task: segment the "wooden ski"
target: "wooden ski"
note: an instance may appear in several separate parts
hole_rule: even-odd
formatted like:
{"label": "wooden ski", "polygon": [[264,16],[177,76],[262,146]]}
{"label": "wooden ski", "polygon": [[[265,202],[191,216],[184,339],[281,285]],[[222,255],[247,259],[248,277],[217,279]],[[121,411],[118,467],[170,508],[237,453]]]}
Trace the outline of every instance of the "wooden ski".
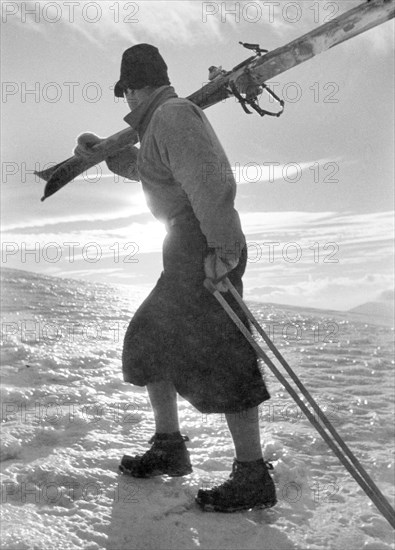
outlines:
{"label": "wooden ski", "polygon": [[[232,96],[236,96],[241,102],[245,109],[252,104],[247,101],[246,90],[253,85],[262,86],[270,79],[306,61],[335,46],[393,18],[395,14],[394,0],[368,0],[361,4],[297,39],[262,56],[258,46],[249,49],[255,49],[255,54],[229,71],[219,70],[217,75],[207,84],[187,98],[204,110]],[[56,192],[79,175],[107,158],[123,147],[138,142],[138,136],[132,128],[127,128],[111,136],[92,148],[92,155],[88,160],[74,156],[44,171],[38,171],[34,173],[47,182],[42,201]]]}

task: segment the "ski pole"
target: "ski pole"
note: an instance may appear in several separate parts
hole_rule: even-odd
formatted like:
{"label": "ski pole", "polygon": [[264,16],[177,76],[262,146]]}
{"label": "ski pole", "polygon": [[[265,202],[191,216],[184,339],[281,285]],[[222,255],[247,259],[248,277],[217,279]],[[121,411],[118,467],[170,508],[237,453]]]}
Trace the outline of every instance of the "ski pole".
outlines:
{"label": "ski pole", "polygon": [[[205,279],[204,286],[211,292],[257,353],[265,362],[280,382],[286,389],[327,444],[345,467],[369,497],[393,528],[395,528],[395,515],[388,502],[378,497],[378,496],[354,468],[352,464],[346,458],[336,444],[330,437],[293,388],[262,349],[257,343],[250,332],[209,279]],[[322,416],[324,416],[323,412],[321,411]]]}
{"label": "ski pole", "polygon": [[275,356],[295,383],[303,395],[318,415],[322,422],[331,434],[347,457],[353,464],[361,476],[381,500],[391,514],[395,513],[390,504],[344,441],[306,388],[297,376],[258,322],[255,317],[246,305],[237,291],[227,277],[226,282],[232,294],[243,311],[255,327]]}

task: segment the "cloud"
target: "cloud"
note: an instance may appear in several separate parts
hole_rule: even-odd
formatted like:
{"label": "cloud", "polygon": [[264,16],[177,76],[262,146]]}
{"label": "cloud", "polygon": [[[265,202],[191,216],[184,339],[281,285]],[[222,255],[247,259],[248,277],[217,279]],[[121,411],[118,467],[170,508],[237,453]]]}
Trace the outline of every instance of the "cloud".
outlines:
{"label": "cloud", "polygon": [[[54,204],[45,202],[45,206],[51,205],[46,211],[36,210],[36,215],[32,214],[20,216],[21,221],[10,223],[1,223],[2,232],[14,232],[35,233],[38,229],[43,232],[70,231],[82,228],[90,228],[93,224],[100,225],[100,222],[105,222],[107,226],[112,220],[118,226],[123,221],[125,226],[132,217],[146,217],[152,222],[152,215],[148,209],[143,191],[139,185],[134,189],[128,188],[126,193],[120,182],[114,180],[114,174],[101,174],[100,179],[100,186],[95,189],[92,197],[92,189],[88,186],[75,187],[76,199],[72,214],[65,215],[65,209],[63,203]],[[75,178],[75,183],[87,183],[87,176]],[[59,214],[53,214],[57,210]]]}
{"label": "cloud", "polygon": [[[7,23],[23,25],[24,30],[42,34],[59,33],[60,24],[69,35],[76,34],[104,51],[108,46],[108,40],[123,40],[129,43],[162,39],[169,44],[195,44],[208,40],[214,42],[224,39],[225,33],[230,31],[235,33],[239,27],[264,27],[268,36],[273,33],[285,41],[289,41],[319,26],[367,0],[349,0],[343,3],[329,2],[321,6],[313,0],[286,3],[266,2],[250,2],[246,3],[229,1],[221,2],[198,2],[194,0],[186,0],[170,2],[163,0],[147,0],[131,2],[127,0],[113,1],[80,2],[76,5],[72,2],[36,2],[31,0],[23,2],[9,2],[4,18]],[[388,24],[380,29],[371,30],[362,35],[375,53],[390,51],[392,38],[392,27]]]}
{"label": "cloud", "polygon": [[[331,212],[249,212],[240,215],[252,259],[256,259],[258,247],[262,253],[259,258],[267,258],[271,247],[277,256],[289,244],[294,243],[302,249],[304,254],[309,250],[309,259],[314,258],[314,243],[318,243],[322,249],[321,253],[328,256],[331,252],[330,246],[324,247],[329,243],[338,244],[342,264],[360,262],[362,253],[364,260],[386,258],[390,259],[392,255],[393,212],[384,212],[360,214],[349,213],[342,214]],[[102,243],[136,240],[150,251],[158,251],[165,234],[164,225],[153,218],[144,204],[139,205],[140,195],[136,199],[136,211],[144,214],[138,222],[129,206],[124,211],[96,214],[63,216],[10,225],[3,228],[3,240],[12,240],[18,242],[65,242],[71,239],[81,242],[96,241]],[[99,222],[107,222],[104,227]]]}
{"label": "cloud", "polygon": [[[300,0],[296,2],[272,3],[266,4],[265,19],[271,18],[271,25],[280,36],[287,40],[298,37],[332,20],[361,5],[366,5],[368,0],[348,0],[345,2],[317,2],[314,0]],[[360,39],[369,43],[369,50],[375,54],[381,54],[385,52],[392,52],[393,38],[393,34],[392,23],[386,23],[371,29],[359,35]],[[248,13],[244,14],[248,17]]]}
{"label": "cloud", "polygon": [[334,163],[339,161],[335,159],[321,159],[319,160],[283,163],[275,162],[268,162],[264,164],[260,164],[252,161],[244,164],[237,163],[231,168],[236,181],[239,185],[250,183],[272,183],[279,180],[294,183],[299,181],[304,171],[309,169],[317,163],[323,166],[329,161]]}
{"label": "cloud", "polygon": [[395,294],[394,289],[388,289],[384,291],[383,291],[378,295],[377,300],[380,301],[389,302],[394,303],[395,296],[393,295]]}
{"label": "cloud", "polygon": [[[297,212],[254,212],[241,214],[243,227],[246,235],[249,255],[245,280],[246,298],[286,304],[344,310],[357,306],[363,302],[376,300],[380,292],[382,300],[391,300],[393,293],[389,290],[393,284],[393,245],[391,237],[393,226],[393,212],[378,212],[362,214],[329,212]],[[3,249],[4,265],[23,269],[42,270],[97,280],[120,280],[133,284],[154,284],[160,267],[160,254],[165,231],[164,225],[152,219],[145,223],[145,219],[131,221],[129,215],[122,218],[108,214],[106,226],[97,221],[91,225],[75,224],[76,216],[46,221],[41,228],[32,223],[30,234],[25,224],[26,233],[16,230],[3,235]],[[125,261],[128,256],[139,260],[138,264]],[[96,263],[90,261],[99,251],[100,261]],[[38,260],[30,250],[36,248]],[[59,254],[59,261],[52,261]],[[66,243],[77,243],[74,247]]]}
{"label": "cloud", "polygon": [[274,287],[262,286],[256,286],[249,290],[247,284],[245,296],[250,300],[264,301],[282,304],[295,305],[304,305],[308,307],[315,307],[345,311],[368,301],[374,300],[378,288],[386,288],[393,283],[393,275],[375,273],[370,275],[364,275],[360,277],[344,276],[332,278],[328,277],[315,278],[311,277],[299,282]]}
{"label": "cloud", "polygon": [[24,29],[43,34],[59,32],[59,24],[69,34],[77,34],[93,44],[103,50],[107,49],[109,39],[124,39],[129,43],[162,39],[169,43],[178,44],[195,43],[203,39],[217,41],[221,38],[220,23],[216,18],[208,18],[205,24],[202,24],[202,3],[191,0],[185,0],[177,2],[155,1],[140,1],[132,2],[124,0],[115,2],[79,2],[77,6],[72,2],[58,2],[42,3],[28,0],[19,4],[13,2],[18,11],[9,10],[7,14],[7,23],[22,24]]}
{"label": "cloud", "polygon": [[377,241],[381,242],[386,241],[391,242],[394,225],[394,211],[357,214],[355,213],[317,212],[262,212],[240,213],[245,234],[251,234],[265,238],[282,234],[288,238],[287,232],[291,231],[293,236],[298,239],[313,238],[327,239],[329,241],[340,241],[344,244],[358,244]]}
{"label": "cloud", "polygon": [[[379,26],[371,29],[362,34],[358,37],[360,41],[362,41],[368,45],[368,50],[376,56],[386,54],[393,54],[394,40],[393,25],[393,21],[388,21]],[[360,47],[359,45],[355,45],[355,47]]]}
{"label": "cloud", "polygon": [[164,225],[154,220],[146,223],[130,223],[130,216],[127,216],[123,226],[112,229],[95,229],[79,230],[73,218],[74,228],[66,231],[63,226],[60,231],[56,231],[56,224],[43,227],[42,233],[21,233],[15,232],[3,233],[3,261],[20,256],[24,258],[33,255],[32,250],[36,250],[38,258],[46,260],[51,263],[53,257],[65,258],[72,262],[85,261],[86,268],[89,269],[85,258],[99,254],[101,259],[119,257],[125,257],[134,253],[147,254],[161,251],[162,243],[166,233]]}
{"label": "cloud", "polygon": [[378,292],[384,292],[383,299],[392,297],[388,290],[393,283],[393,212],[382,212],[361,214],[325,212],[318,213],[302,212],[286,212],[272,213],[259,212],[242,214],[241,219],[247,238],[249,256],[245,278],[246,296],[251,299],[294,305],[304,304],[308,306],[338,309],[349,309],[367,301],[377,299]]}
{"label": "cloud", "polygon": [[[67,224],[74,225],[79,222],[83,222],[87,220],[87,214],[80,214],[82,215],[63,216],[53,217],[55,218],[34,219],[28,222],[21,222],[4,226],[2,226],[2,232],[11,234],[20,231],[33,231],[39,228],[44,232],[46,227],[48,232],[52,231],[57,229],[55,228],[61,224]],[[89,220],[98,222],[103,221],[112,220],[127,219],[131,217],[131,212],[129,210],[123,214],[118,212],[117,213],[101,214],[96,216],[93,214],[89,214]]]}

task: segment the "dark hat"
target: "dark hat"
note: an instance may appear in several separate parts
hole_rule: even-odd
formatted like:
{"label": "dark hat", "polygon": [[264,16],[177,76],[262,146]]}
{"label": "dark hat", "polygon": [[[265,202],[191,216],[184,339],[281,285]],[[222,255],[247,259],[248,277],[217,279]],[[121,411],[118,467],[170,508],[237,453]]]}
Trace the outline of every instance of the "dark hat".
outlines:
{"label": "dark hat", "polygon": [[140,89],[146,86],[156,86],[169,85],[170,81],[168,77],[167,66],[157,48],[148,44],[139,44],[129,48],[123,53],[121,65],[121,72],[119,81],[115,84],[114,93],[116,97],[122,97],[127,88],[134,89]]}

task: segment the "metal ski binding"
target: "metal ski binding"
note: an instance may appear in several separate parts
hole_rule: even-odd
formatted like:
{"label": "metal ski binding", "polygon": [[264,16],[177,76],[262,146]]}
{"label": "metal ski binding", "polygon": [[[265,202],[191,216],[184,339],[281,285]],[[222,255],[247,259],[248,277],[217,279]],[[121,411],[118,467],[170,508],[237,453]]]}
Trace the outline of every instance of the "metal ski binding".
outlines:
{"label": "metal ski binding", "polygon": [[[233,71],[244,66],[245,66],[243,78],[243,82],[238,82],[240,91],[233,80],[228,84],[232,93],[239,101],[244,111],[248,114],[253,114],[247,107],[247,105],[256,111],[261,116],[266,116],[264,115],[279,117],[284,112],[285,102],[276,95],[265,83],[257,84],[251,76],[248,66],[249,63],[259,57],[268,52],[268,50],[260,48],[259,44],[254,44],[239,42],[244,48],[254,51],[256,55],[249,58],[234,68]],[[271,112],[261,108],[258,103],[258,96],[262,95],[263,89],[280,104],[281,110],[277,112]]]}

